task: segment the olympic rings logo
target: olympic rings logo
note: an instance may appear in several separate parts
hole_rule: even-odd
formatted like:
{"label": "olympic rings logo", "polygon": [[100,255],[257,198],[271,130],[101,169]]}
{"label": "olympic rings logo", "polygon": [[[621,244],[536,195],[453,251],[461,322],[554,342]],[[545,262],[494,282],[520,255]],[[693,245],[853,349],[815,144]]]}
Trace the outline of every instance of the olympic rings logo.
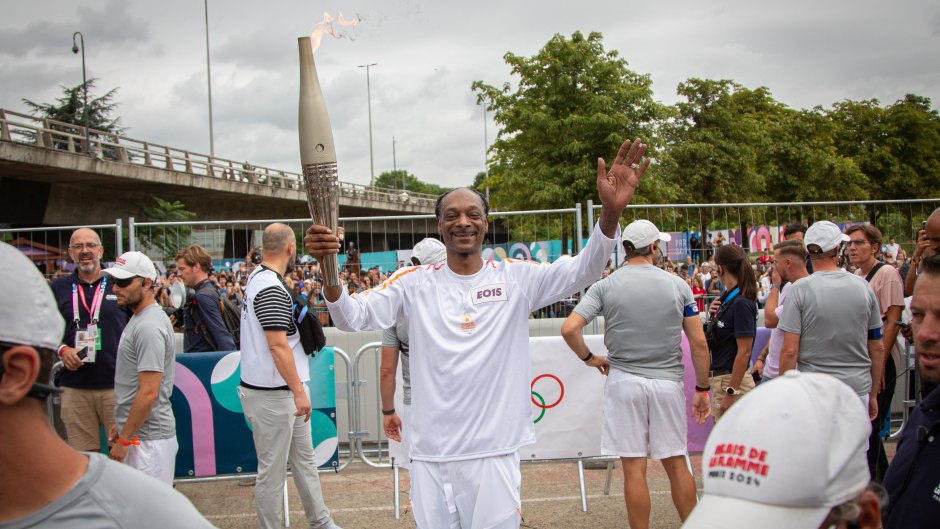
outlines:
{"label": "olympic rings logo", "polygon": [[[564,397],[565,390],[564,385],[558,376],[551,374],[540,374],[532,380],[530,385],[531,401],[540,411],[539,415],[534,419],[534,423],[538,423],[544,416],[547,409],[553,408],[560,404]],[[544,378],[548,378],[554,380],[558,385],[560,390],[559,395],[554,402],[547,404],[542,395],[534,390],[535,383]]]}

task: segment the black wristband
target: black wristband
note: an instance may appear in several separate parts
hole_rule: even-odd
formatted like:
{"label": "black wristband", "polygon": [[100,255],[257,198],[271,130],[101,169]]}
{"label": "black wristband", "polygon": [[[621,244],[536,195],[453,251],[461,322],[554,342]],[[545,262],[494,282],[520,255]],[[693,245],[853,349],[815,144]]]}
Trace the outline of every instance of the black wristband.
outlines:
{"label": "black wristband", "polygon": [[710,391],[710,387],[701,387],[697,385],[696,384],[695,389],[698,392],[706,392]]}
{"label": "black wristband", "polygon": [[396,410],[393,408],[392,408],[388,410],[383,409],[381,413],[385,416],[389,416],[395,414]]}
{"label": "black wristband", "polygon": [[581,358],[582,361],[585,362],[590,361],[594,356],[592,352],[590,350],[589,353],[585,358]]}

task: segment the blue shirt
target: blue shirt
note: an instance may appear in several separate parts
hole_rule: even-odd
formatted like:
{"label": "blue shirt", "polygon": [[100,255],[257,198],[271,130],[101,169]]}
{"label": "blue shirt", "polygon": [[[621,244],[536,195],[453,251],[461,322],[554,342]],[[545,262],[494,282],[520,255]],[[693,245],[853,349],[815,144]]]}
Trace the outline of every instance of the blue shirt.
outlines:
{"label": "blue shirt", "polygon": [[912,413],[902,433],[895,456],[884,479],[884,486],[889,495],[889,504],[884,516],[885,529],[901,529],[936,528],[940,517],[940,390],[934,389]]}
{"label": "blue shirt", "polygon": [[[114,387],[115,365],[119,341],[131,313],[117,304],[116,297],[112,291],[113,281],[108,280],[101,306],[98,325],[101,338],[101,350],[97,352],[95,362],[85,364],[76,371],[64,370],[61,380],[61,386],[84,389],[106,389]],[[77,328],[85,329],[90,322],[91,316],[79,297],[79,321],[77,326],[74,320],[72,297],[72,286],[77,285],[84,293],[87,305],[91,307],[94,296],[101,282],[101,278],[92,283],[87,283],[79,278],[76,271],[71,274],[53,280],[50,285],[59,310],[66,323],[61,343],[74,348]]]}
{"label": "blue shirt", "polygon": [[[720,297],[722,304],[731,303],[718,320],[715,330],[716,346],[711,352],[711,370],[732,370],[735,358],[738,352],[737,337],[756,337],[756,322],[758,310],[756,301],[745,298],[740,294],[740,290],[735,288],[724,292]],[[738,292],[730,302],[726,301],[730,294]]]}

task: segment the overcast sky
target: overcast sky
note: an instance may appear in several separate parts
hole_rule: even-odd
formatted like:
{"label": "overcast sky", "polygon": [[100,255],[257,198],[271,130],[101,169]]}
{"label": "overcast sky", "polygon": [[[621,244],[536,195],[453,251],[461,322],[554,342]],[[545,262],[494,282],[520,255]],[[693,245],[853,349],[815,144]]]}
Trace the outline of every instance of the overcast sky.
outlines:
{"label": "overcast sky", "polygon": [[[555,33],[602,31],[607,49],[617,49],[635,71],[651,75],[657,100],[673,104],[677,84],[690,77],[729,78],[748,87],[767,86],[778,100],[798,109],[842,100],[876,98],[886,104],[913,92],[940,102],[940,3],[915,0],[888,2],[862,0],[766,2],[716,1],[497,1],[453,2],[424,0],[300,1],[208,0],[216,156],[298,172],[299,159],[296,129],[298,72],[296,37],[308,35],[324,12],[362,17],[351,41],[325,38],[315,57],[337,144],[341,180],[367,184],[370,176],[366,76],[359,64],[378,63],[371,72],[375,174],[393,167],[392,136],[397,140],[397,165],[425,180],[447,186],[467,185],[484,166],[484,116],[469,87],[477,78],[495,86],[512,80],[502,57],[507,52],[532,56]],[[209,153],[204,6],[200,0],[82,0],[5,1],[0,26],[0,108],[23,111],[22,97],[46,103],[61,93],[60,87],[81,83],[81,59],[70,51],[73,31],[84,32],[88,75],[97,78],[101,91],[118,86],[119,113],[131,137],[204,153]],[[497,132],[489,122],[490,143]]]}

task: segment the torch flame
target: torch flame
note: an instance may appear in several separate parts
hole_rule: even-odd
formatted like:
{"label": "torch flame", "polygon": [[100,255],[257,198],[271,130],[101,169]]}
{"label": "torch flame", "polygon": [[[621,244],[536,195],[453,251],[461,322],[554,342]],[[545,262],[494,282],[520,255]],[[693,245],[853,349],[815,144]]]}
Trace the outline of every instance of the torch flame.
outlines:
{"label": "torch flame", "polygon": [[358,15],[351,19],[346,19],[340,11],[336,20],[328,12],[324,12],[322,20],[317,23],[310,36],[312,49],[315,54],[325,33],[336,39],[346,38],[350,40],[354,40],[354,36],[347,32],[342,31],[338,31],[333,27],[334,22],[343,27],[356,27],[362,19]]}

